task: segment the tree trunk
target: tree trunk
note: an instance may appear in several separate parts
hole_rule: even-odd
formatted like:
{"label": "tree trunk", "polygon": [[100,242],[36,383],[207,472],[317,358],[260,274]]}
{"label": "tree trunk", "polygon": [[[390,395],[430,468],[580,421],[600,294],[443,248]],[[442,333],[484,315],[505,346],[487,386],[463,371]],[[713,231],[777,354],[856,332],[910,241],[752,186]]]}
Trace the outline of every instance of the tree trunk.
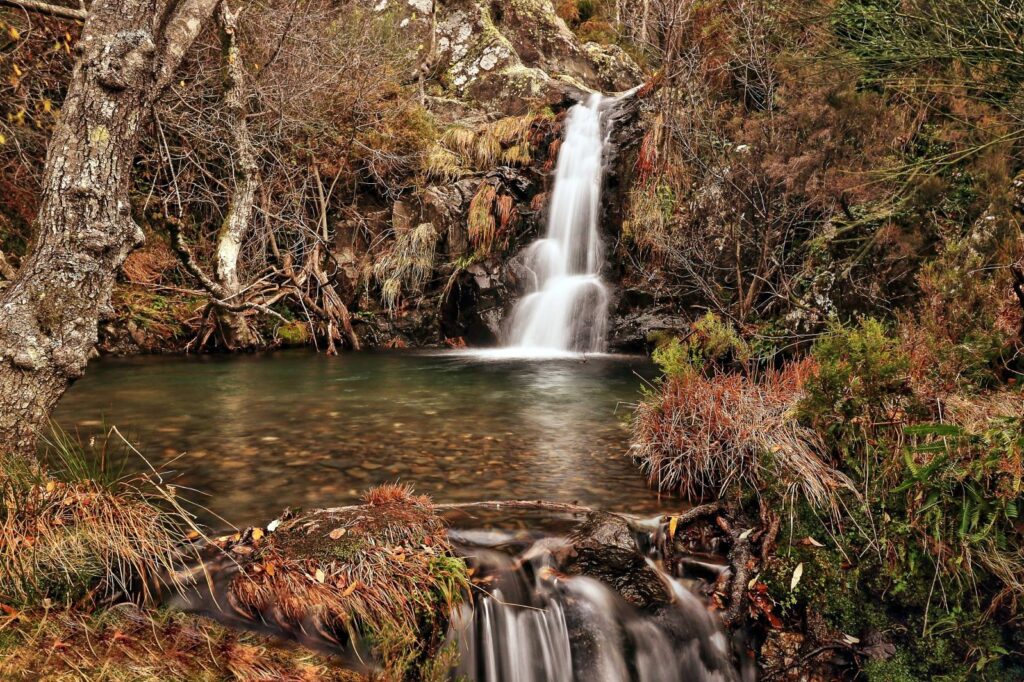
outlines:
{"label": "tree trunk", "polygon": [[172,77],[183,55],[212,14],[216,0],[182,0],[173,6],[159,0],[95,0],[89,13],[77,49],[78,55],[58,124],[50,140],[32,249],[22,263],[16,280],[0,294],[0,450],[32,457],[37,436],[47,424],[52,408],[71,382],[82,375],[96,342],[99,316],[108,310],[116,273],[130,251],[143,243],[143,232],[133,220],[127,190],[140,131],[155,97]]}
{"label": "tree trunk", "polygon": [[[225,87],[224,104],[230,119],[230,133],[237,155],[234,174],[235,184],[227,215],[218,235],[215,272],[216,283],[223,289],[222,299],[235,307],[243,302],[241,295],[243,288],[238,275],[238,264],[242,247],[251,227],[256,193],[259,183],[258,166],[247,124],[248,109],[245,97],[245,72],[235,37],[236,17],[225,3],[221,4],[220,18],[222,37]],[[260,345],[260,338],[248,323],[244,311],[218,306],[216,312],[225,346],[232,350],[255,348]]]}

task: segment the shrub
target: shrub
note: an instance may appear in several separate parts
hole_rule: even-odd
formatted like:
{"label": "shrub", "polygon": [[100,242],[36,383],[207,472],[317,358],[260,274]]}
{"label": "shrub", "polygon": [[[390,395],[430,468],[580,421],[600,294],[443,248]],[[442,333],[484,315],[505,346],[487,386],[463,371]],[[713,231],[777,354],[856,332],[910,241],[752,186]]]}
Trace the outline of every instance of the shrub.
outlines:
{"label": "shrub", "polygon": [[897,337],[893,336],[882,322],[868,318],[852,328],[835,327],[815,343],[812,353],[817,365],[805,384],[805,394],[799,405],[800,415],[818,429],[832,435],[834,443],[842,440],[849,430],[900,419],[912,397],[908,379],[910,359]]}
{"label": "shrub", "polygon": [[802,384],[813,365],[807,362],[791,364],[782,371],[768,370],[756,379],[733,373],[717,373],[711,376],[691,370],[668,378],[638,405],[633,418],[632,452],[657,489],[677,490],[687,497],[722,496],[730,489],[761,491],[771,489],[791,498],[797,492],[815,506],[834,509],[836,493],[847,486],[846,479],[820,459],[825,446],[814,431],[797,423],[791,410],[802,395]]}
{"label": "shrub", "polygon": [[731,360],[745,365],[752,355],[749,346],[739,335],[733,326],[714,314],[709,312],[693,324],[691,331],[684,339],[672,338],[660,344],[652,354],[653,360],[667,377],[674,378],[702,368],[707,362],[715,363]]}

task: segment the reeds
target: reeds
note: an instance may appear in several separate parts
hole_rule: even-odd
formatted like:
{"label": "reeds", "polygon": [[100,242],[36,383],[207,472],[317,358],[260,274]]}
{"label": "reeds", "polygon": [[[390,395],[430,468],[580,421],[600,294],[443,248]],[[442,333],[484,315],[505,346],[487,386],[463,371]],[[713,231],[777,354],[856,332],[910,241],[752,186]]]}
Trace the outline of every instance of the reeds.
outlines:
{"label": "reeds", "polygon": [[850,486],[846,477],[823,461],[824,444],[814,430],[800,425],[790,413],[801,395],[801,386],[812,365],[807,361],[790,365],[781,371],[767,370],[756,379],[736,373],[717,373],[709,376],[696,371],[669,378],[655,388],[636,408],[633,421],[632,454],[639,459],[652,484],[662,490],[675,490],[692,499],[724,495],[736,485],[758,490],[768,486],[780,486],[786,495],[800,494],[815,506],[835,509],[837,491]]}

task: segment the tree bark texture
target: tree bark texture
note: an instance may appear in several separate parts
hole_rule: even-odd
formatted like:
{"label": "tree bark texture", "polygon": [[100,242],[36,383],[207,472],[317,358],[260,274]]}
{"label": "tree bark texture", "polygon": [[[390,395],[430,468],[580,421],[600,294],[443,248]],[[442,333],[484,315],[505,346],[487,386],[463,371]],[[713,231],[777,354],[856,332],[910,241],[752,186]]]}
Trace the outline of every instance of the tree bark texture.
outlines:
{"label": "tree bark texture", "polygon": [[108,311],[116,273],[130,251],[143,243],[143,232],[133,220],[127,192],[139,135],[155,97],[171,80],[184,55],[215,10],[217,0],[95,0],[87,16],[60,120],[50,141],[32,247],[20,266],[16,280],[0,294],[0,450],[31,457],[40,431],[47,425],[51,409],[72,381],[81,376],[96,342],[99,316]]}

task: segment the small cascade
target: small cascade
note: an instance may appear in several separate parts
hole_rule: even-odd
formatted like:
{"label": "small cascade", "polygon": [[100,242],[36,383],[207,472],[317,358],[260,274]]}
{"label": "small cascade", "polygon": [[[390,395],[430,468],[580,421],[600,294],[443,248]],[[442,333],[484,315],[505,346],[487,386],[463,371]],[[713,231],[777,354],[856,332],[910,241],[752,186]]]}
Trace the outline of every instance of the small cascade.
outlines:
{"label": "small cascade", "polygon": [[[673,603],[654,609],[639,610],[601,581],[580,575],[569,576],[560,571],[557,558],[563,548],[558,538],[544,537],[517,553],[500,533],[466,534],[452,531],[453,538],[475,570],[476,581],[487,585],[485,593],[477,592],[472,604],[463,605],[452,621],[450,633],[459,646],[460,659],[454,678],[488,682],[734,682],[741,679],[733,664],[730,643],[717,618],[679,581],[657,568],[674,596]],[[490,542],[481,542],[478,535],[490,535]]]}
{"label": "small cascade", "polygon": [[604,351],[607,327],[608,292],[600,276],[603,259],[599,225],[604,150],[607,137],[602,115],[610,101],[599,94],[592,94],[585,104],[578,104],[570,109],[565,126],[565,136],[558,155],[546,236],[527,248],[525,263],[532,275],[530,290],[517,304],[511,316],[506,345],[524,354],[571,352],[591,353]]}

